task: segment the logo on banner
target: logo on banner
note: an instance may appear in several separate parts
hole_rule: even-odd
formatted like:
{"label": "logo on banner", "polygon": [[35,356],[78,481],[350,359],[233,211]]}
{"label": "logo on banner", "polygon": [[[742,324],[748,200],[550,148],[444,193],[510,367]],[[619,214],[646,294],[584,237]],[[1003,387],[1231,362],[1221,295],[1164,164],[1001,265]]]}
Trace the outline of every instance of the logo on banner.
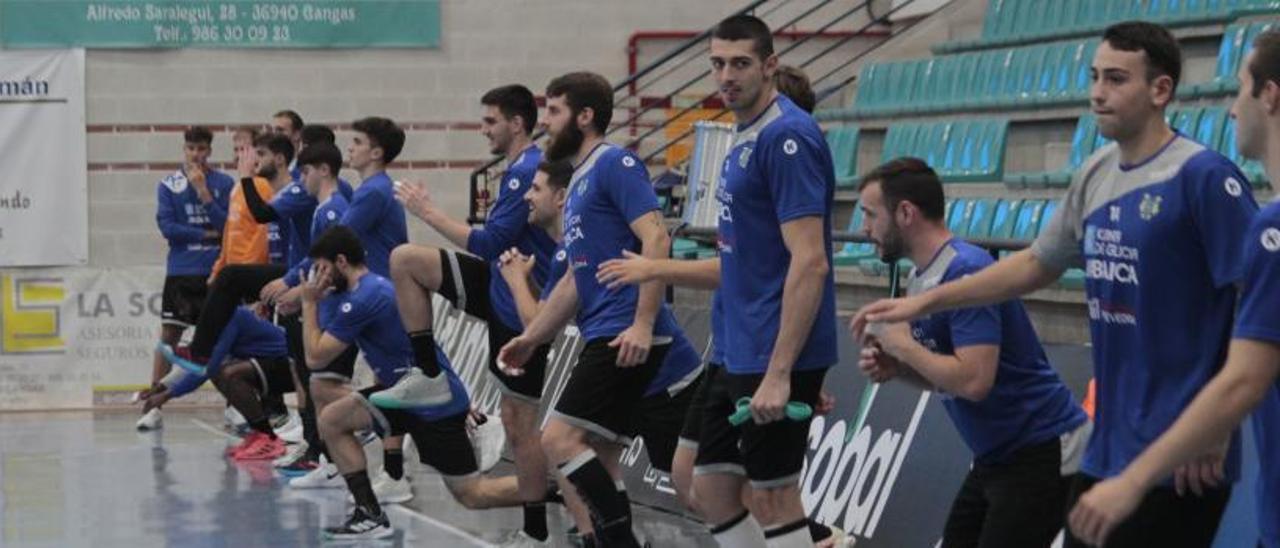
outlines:
{"label": "logo on banner", "polygon": [[0,275],[0,330],[2,334],[0,341],[0,354],[34,354],[61,353],[65,351],[65,342],[62,336],[60,308],[65,299],[66,292],[61,278],[16,278],[10,275]]}

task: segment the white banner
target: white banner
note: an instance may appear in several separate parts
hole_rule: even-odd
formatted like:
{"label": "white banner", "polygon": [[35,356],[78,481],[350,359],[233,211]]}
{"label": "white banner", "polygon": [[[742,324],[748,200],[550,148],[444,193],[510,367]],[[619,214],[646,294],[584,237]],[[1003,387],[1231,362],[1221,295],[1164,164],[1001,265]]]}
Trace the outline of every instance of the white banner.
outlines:
{"label": "white banner", "polygon": [[85,55],[83,49],[69,50],[0,50],[0,266],[45,266],[86,264],[88,257],[87,161],[85,118]]}

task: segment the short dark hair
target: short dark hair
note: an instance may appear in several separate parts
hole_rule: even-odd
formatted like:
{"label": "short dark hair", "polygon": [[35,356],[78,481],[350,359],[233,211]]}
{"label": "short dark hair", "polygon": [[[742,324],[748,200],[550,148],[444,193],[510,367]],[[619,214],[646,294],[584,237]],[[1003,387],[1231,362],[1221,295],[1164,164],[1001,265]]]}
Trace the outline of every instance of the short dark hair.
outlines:
{"label": "short dark hair", "polygon": [[333,130],[328,126],[321,124],[311,124],[303,127],[301,133],[301,141],[304,146],[309,146],[323,142],[332,144],[336,143],[336,137]]}
{"label": "short dark hair", "polygon": [[800,108],[807,112],[812,113],[816,105],[816,97],[807,74],[801,69],[790,65],[779,65],[775,74],[776,85],[779,92],[787,97]]}
{"label": "short dark hair", "polygon": [[314,144],[309,145],[298,154],[298,166],[310,166],[317,167],[322,165],[328,166],[332,175],[337,176],[342,166],[343,159],[340,151],[335,144],[328,142],[319,142]]}
{"label": "short dark hair", "polygon": [[517,84],[511,84],[492,89],[484,94],[481,99],[481,104],[496,107],[508,120],[516,116],[521,116],[523,128],[526,133],[532,133],[537,124],[538,109],[533,93],[525,86]]}
{"label": "short dark hair", "polygon": [[295,152],[291,139],[283,135],[271,133],[267,133],[258,137],[254,142],[254,148],[265,148],[273,154],[284,155],[286,163],[292,162]]}
{"label": "short dark hair", "polygon": [[772,33],[767,24],[760,19],[751,15],[742,14],[729,17],[719,22],[713,29],[711,34],[712,38],[731,41],[744,40],[753,40],[752,50],[762,61],[769,58],[774,52],[772,37]]}
{"label": "short dark hair", "polygon": [[562,159],[554,161],[544,160],[537,165],[537,170],[547,174],[547,181],[549,185],[557,189],[567,189],[574,173],[574,165],[567,159]]}
{"label": "short dark hair", "polygon": [[257,127],[247,126],[242,126],[235,129],[232,136],[247,135],[251,144],[256,141],[261,133]]}
{"label": "short dark hair", "polygon": [[613,90],[608,80],[598,74],[584,71],[565,74],[554,79],[548,84],[545,93],[548,98],[564,96],[567,103],[576,114],[586,108],[591,108],[593,112],[593,127],[602,135],[607,131],[613,112]]}
{"label": "short dark hair", "polygon": [[352,125],[352,129],[365,134],[371,140],[371,145],[383,149],[383,164],[390,164],[402,151],[405,141],[405,132],[391,120],[383,117],[367,117],[356,121]]}
{"label": "short dark hair", "polygon": [[273,118],[288,118],[290,121],[292,131],[298,131],[305,127],[303,119],[296,111],[287,109],[276,112],[273,116]]}
{"label": "short dark hair", "polygon": [[185,130],[183,135],[185,143],[202,143],[207,145],[211,145],[213,139],[213,135],[210,129],[204,126],[192,126]]}
{"label": "short dark hair", "polygon": [[1251,95],[1256,98],[1261,92],[1267,81],[1275,82],[1280,86],[1280,29],[1273,28],[1259,34],[1253,44],[1254,57],[1247,68],[1253,80]]}
{"label": "short dark hair", "polygon": [[897,208],[898,204],[905,201],[914,204],[929,220],[942,221],[945,217],[945,197],[941,180],[935,171],[922,159],[911,157],[900,157],[879,166],[863,176],[859,188],[860,192],[870,185],[880,183],[886,207],[891,212]]}
{"label": "short dark hair", "polygon": [[345,256],[350,265],[361,265],[365,263],[365,251],[357,234],[350,228],[344,225],[334,225],[319,235],[313,242],[307,256],[312,259],[324,259],[335,262],[339,255]]}
{"label": "short dark hair", "polygon": [[1182,70],[1182,52],[1176,40],[1166,28],[1160,25],[1143,21],[1129,21],[1112,25],[1104,31],[1103,41],[1116,50],[1132,52],[1140,51],[1145,53],[1148,68],[1146,76],[1148,82],[1162,75],[1171,77],[1174,91],[1179,84]]}

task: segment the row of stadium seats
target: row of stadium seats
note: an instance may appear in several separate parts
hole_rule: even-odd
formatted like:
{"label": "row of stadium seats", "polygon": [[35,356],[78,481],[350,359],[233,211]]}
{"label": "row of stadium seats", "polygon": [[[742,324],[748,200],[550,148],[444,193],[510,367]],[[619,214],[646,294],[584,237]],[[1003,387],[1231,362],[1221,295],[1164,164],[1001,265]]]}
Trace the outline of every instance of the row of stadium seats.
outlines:
{"label": "row of stadium seats", "polygon": [[[823,109],[816,114],[820,121],[861,117],[940,113],[980,109],[1010,110],[1080,105],[1088,100],[1092,57],[1099,43],[1097,38],[939,56],[926,59],[869,63],[860,68],[857,93],[852,109]],[[1181,84],[1178,94],[1183,99],[1218,96],[1234,93],[1238,89],[1237,72],[1255,37],[1275,23],[1236,23],[1227,28],[1220,44],[1214,77],[1206,82]]]}
{"label": "row of stadium seats", "polygon": [[[977,239],[1007,239],[1031,241],[1044,230],[1059,204],[1059,200],[1029,199],[975,198],[960,198],[946,201],[946,218],[948,229],[957,237]],[[888,274],[888,266],[877,256],[874,243],[846,243],[834,255],[833,262],[838,266],[855,266],[863,273],[870,276],[882,276]],[[1073,289],[1083,288],[1083,271],[1072,269],[1065,273],[1059,282],[1060,286]],[[861,208],[856,207],[846,230],[853,232],[861,232],[864,216]],[[904,259],[898,263],[903,272],[910,268],[910,262]]]}
{"label": "row of stadium seats", "polygon": [[[1262,165],[1254,160],[1246,161],[1239,153],[1236,145],[1235,120],[1231,118],[1225,106],[1170,108],[1167,114],[1170,125],[1185,135],[1226,156],[1238,165],[1255,188],[1266,188],[1269,183]],[[1004,178],[1004,182],[1014,188],[1067,187],[1071,176],[1096,149],[1108,142],[1098,131],[1095,116],[1086,114],[1078,120],[1072,141],[1072,146],[1068,161],[1062,170],[1050,172],[1026,173],[1009,173]]]}
{"label": "row of stadium seats", "polygon": [[1136,19],[1142,19],[1172,26],[1219,23],[1238,17],[1268,12],[1280,6],[1280,2],[1273,0],[991,0],[986,10],[981,37],[973,40],[958,40],[935,45],[933,51],[938,54],[977,49],[1015,45],[1098,33],[1112,22]]}

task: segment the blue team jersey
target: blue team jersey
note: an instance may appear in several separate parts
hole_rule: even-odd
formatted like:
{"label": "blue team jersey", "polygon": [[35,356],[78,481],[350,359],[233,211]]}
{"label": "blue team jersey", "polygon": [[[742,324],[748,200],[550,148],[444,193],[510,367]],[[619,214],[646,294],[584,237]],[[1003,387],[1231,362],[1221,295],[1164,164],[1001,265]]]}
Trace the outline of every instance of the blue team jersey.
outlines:
{"label": "blue team jersey", "polygon": [[[271,206],[280,218],[288,227],[289,243],[287,261],[287,265],[296,265],[306,259],[310,248],[311,236],[310,230],[314,212],[318,204],[316,198],[307,193],[299,175],[294,175],[294,181],[279,192],[272,199]],[[344,180],[339,178],[339,191],[346,200],[350,201],[354,193],[352,187]]]}
{"label": "blue team jersey", "polygon": [[546,280],[542,287],[542,291],[540,297],[541,302],[547,300],[554,289],[555,286],[565,274],[568,269],[567,252],[562,246],[558,246],[553,252]]}
{"label": "blue team jersey", "polygon": [[466,244],[467,251],[490,262],[490,304],[494,314],[508,329],[518,332],[524,329],[509,287],[501,275],[498,259],[505,250],[516,247],[524,254],[536,257],[533,274],[536,283],[545,284],[549,259],[557,244],[545,230],[528,223],[529,208],[523,199],[531,184],[542,155],[540,149],[531,145],[512,162],[502,176],[498,197],[490,211],[483,227],[471,231]]}
{"label": "blue team jersey", "polygon": [[710,315],[711,337],[711,351],[709,363],[723,366],[725,357],[723,349],[724,333],[724,324],[720,291],[716,290],[712,296]]}
{"label": "blue team jersey", "polygon": [[209,374],[216,374],[228,358],[246,359],[251,358],[281,358],[289,355],[284,330],[280,327],[256,315],[248,307],[238,307],[216,342],[209,359]]}
{"label": "blue team jersey", "polygon": [[202,204],[195,189],[190,184],[184,171],[181,169],[161,180],[157,187],[157,224],[169,247],[166,263],[166,276],[208,276],[221,251],[221,237],[206,238],[206,231],[222,232],[227,218],[229,199],[234,182],[230,176],[215,170],[207,170],[205,178],[207,187],[214,200],[208,204]]}
{"label": "blue team jersey", "polygon": [[[349,345],[355,344],[363,354],[380,385],[391,387],[413,366],[414,356],[409,339],[401,322],[391,281],[370,271],[359,279],[354,288],[344,292],[331,295],[325,299],[330,305],[320,307],[320,312],[326,312],[320,321],[325,333]],[[447,377],[453,396],[451,403],[441,407],[413,409],[407,411],[426,420],[435,420],[467,412],[470,407],[469,398],[464,385],[452,368],[445,353],[436,345],[436,355],[440,368]]]}
{"label": "blue team jersey", "polygon": [[268,251],[269,255],[268,259],[268,263],[288,266],[287,262],[288,258],[290,234],[290,225],[286,222],[281,220],[268,223]]}
{"label": "blue team jersey", "polygon": [[[1086,274],[1085,290],[1089,314],[1096,385],[1095,428],[1082,465],[1083,472],[1102,479],[1117,475],[1171,424],[1222,365],[1230,336],[1245,233],[1258,208],[1244,176],[1228,159],[1179,134],[1151,158],[1138,165],[1122,166],[1116,144],[1097,151],[1076,174],[1060,206],[1031,248],[1042,263],[1055,268],[1083,267]],[[1234,437],[1226,465],[1229,480],[1238,478],[1238,437]]]}
{"label": "blue team jersey", "polygon": [[[339,224],[349,207],[348,203],[341,193],[335,192],[323,203],[316,207],[309,230],[308,241],[313,241],[326,230],[335,225]],[[307,259],[289,269],[284,278],[285,283],[291,287],[295,286],[301,281],[301,277],[310,266],[311,262]]]}
{"label": "blue team jersey", "polygon": [[[824,245],[828,265],[832,258],[831,219],[834,191],[834,173],[831,155],[819,127],[810,116],[781,94],[758,118],[738,125],[734,145],[725,160],[716,197],[720,205],[718,236],[721,266],[721,318],[724,323],[719,346],[723,348],[726,370],[736,374],[759,374],[767,370],[779,329],[784,284],[791,256],[782,239],[781,224],[805,217],[822,217]],[[829,271],[824,281],[822,297],[811,329],[792,369],[798,371],[827,368],[838,362],[834,300],[834,277]]]}
{"label": "blue team jersey", "polygon": [[[911,322],[913,337],[933,353],[954,356],[956,348],[983,345],[999,346],[999,360],[993,385],[985,399],[976,402],[941,393],[944,406],[965,442],[975,454],[975,461],[984,464],[1000,464],[1018,449],[1054,439],[1079,427],[1088,419],[1050,364],[1021,301],[1011,300],[998,305],[941,312]],[[928,265],[912,270],[907,294],[915,295],[982,270],[994,262],[987,250],[953,238],[942,247]]]}
{"label": "blue team jersey", "polygon": [[[641,253],[641,243],[631,230],[630,223],[659,208],[657,199],[643,163],[634,153],[608,143],[601,143],[595,147],[585,160],[576,168],[569,186],[563,221],[564,245],[577,290],[579,306],[576,322],[585,339],[613,338],[633,324],[639,289],[631,284],[611,291],[596,280],[598,265],[608,260],[622,257],[623,249]],[[655,321],[653,333],[655,337],[670,336],[675,328],[673,319],[668,312],[659,314]]]}
{"label": "blue team jersey", "polygon": [[395,199],[392,179],[383,171],[363,181],[354,194],[349,206],[340,223],[352,229],[359,237],[366,252],[366,263],[370,271],[384,277],[390,277],[390,254],[395,247],[408,242],[406,221],[404,209]]}
{"label": "blue team jersey", "polygon": [[[1241,298],[1232,338],[1254,340],[1280,345],[1280,201],[1273,201],[1257,215],[1248,231],[1244,244],[1244,270],[1240,288]],[[1262,545],[1268,548],[1280,548],[1280,381],[1268,389],[1268,394],[1253,415],[1253,425],[1259,457],[1259,483],[1256,489],[1258,520],[1261,529]]]}

